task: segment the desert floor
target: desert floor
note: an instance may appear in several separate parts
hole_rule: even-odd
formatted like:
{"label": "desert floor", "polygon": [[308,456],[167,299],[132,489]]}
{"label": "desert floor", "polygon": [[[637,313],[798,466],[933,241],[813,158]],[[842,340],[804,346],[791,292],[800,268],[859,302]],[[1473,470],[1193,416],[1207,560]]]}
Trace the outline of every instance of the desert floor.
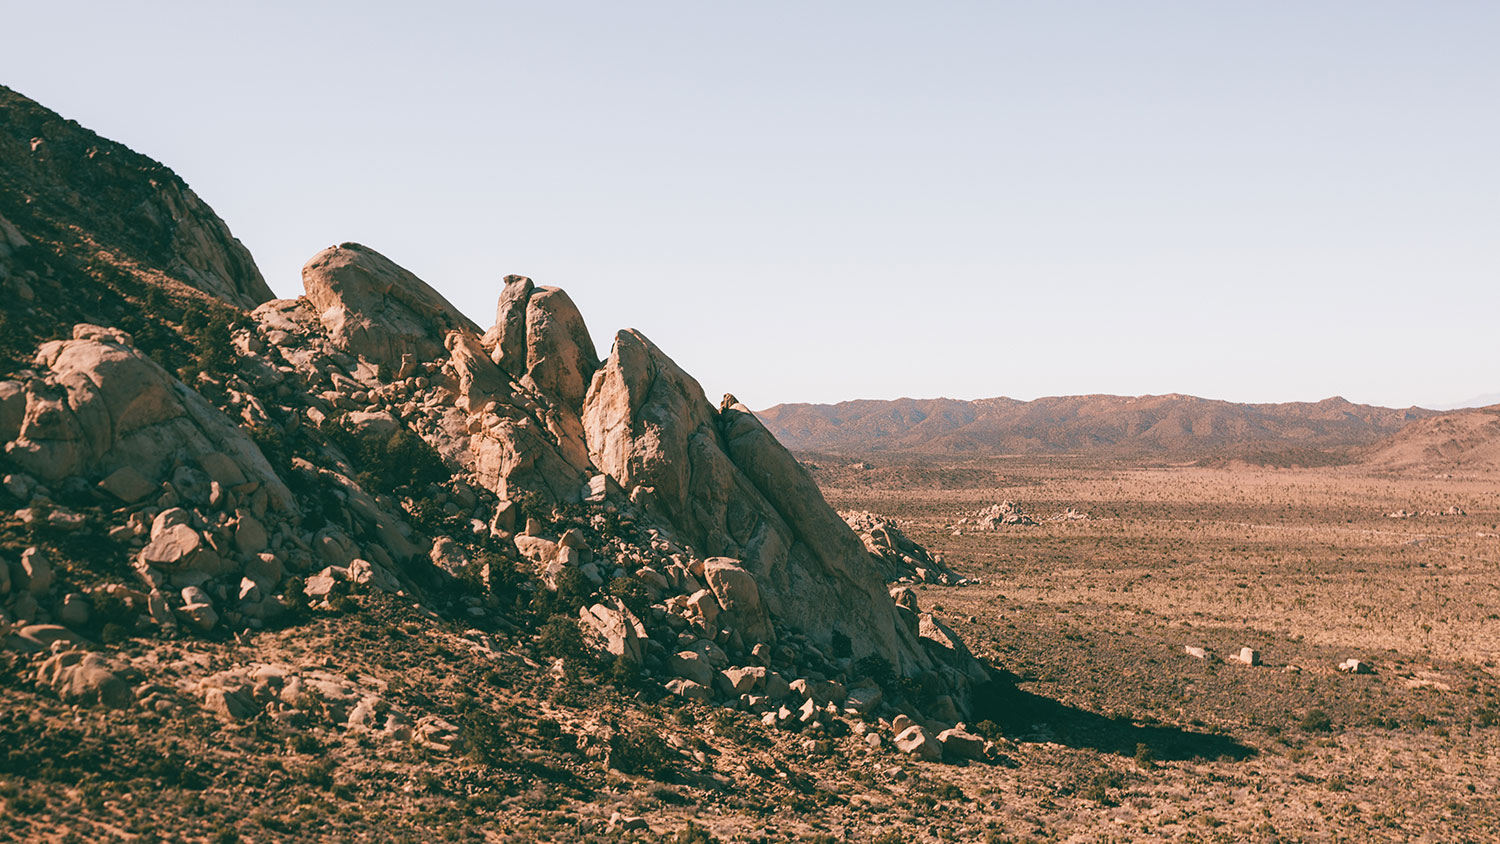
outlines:
{"label": "desert floor", "polygon": [[[979,585],[919,588],[920,604],[956,628],[975,651],[1008,673],[978,731],[998,738],[998,760],[961,766],[920,762],[844,729],[812,736],[764,727],[754,715],[688,702],[597,669],[557,670],[529,635],[479,631],[378,593],[351,594],[343,606],[241,639],[133,637],[110,647],[112,658],[129,663],[138,703],[125,711],[67,705],[34,689],[32,662],[0,653],[0,841],[532,841],[749,842],[1296,841],[1500,841],[1500,484],[1493,479],[1371,477],[1347,469],[1277,470],[1086,465],[1070,459],[955,462],[807,457],[834,506],[883,512]],[[294,720],[222,718],[204,709],[203,684],[223,670],[288,665],[352,695],[375,695],[396,709],[455,725],[463,746],[417,745],[343,727],[334,700],[310,695]],[[1041,524],[954,535],[954,524],[985,504],[1018,500]],[[1374,674],[1341,674],[1335,666],[1351,656],[1373,664]],[[1251,667],[1226,658],[1244,646],[1259,650],[1264,664]],[[625,833],[608,827],[616,811],[645,826]],[[1441,512],[1457,506],[1464,514],[1387,518],[1395,510]],[[1088,520],[1046,521],[1072,507]]]}
{"label": "desert floor", "polygon": [[[959,781],[1011,836],[1072,840],[1500,840],[1500,677],[1500,485],[1494,478],[1376,477],[1342,467],[1311,470],[1097,467],[1060,458],[937,462],[871,459],[868,464],[813,457],[825,494],[839,509],[865,509],[897,517],[908,534],[981,586],[920,588],[920,602],[948,620],[979,654],[1013,674],[1019,694],[1004,726],[1015,739],[1016,768],[972,768]],[[1041,523],[983,532],[955,531],[956,522],[986,505],[1010,498]],[[1343,675],[1336,666],[1350,656],[1374,664],[1373,675]],[[1230,658],[1243,646],[1258,649],[1264,664],[1252,668]],[[1046,521],[1071,507],[1088,520]],[[1207,648],[1208,660],[1187,655],[1185,645]]]}

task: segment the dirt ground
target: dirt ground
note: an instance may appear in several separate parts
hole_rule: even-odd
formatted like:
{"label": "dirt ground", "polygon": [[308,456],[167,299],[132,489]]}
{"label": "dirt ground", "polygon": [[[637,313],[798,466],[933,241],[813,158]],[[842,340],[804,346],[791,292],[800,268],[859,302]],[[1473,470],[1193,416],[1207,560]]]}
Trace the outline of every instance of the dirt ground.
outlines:
{"label": "dirt ground", "polygon": [[[1292,469],[1090,466],[1065,459],[850,463],[812,457],[827,498],[838,508],[874,510],[899,519],[907,533],[982,585],[961,588],[921,587],[919,600],[948,619],[978,653],[1012,673],[1021,696],[1006,727],[1017,740],[1016,769],[978,771],[968,787],[1001,795],[1007,831],[1061,840],[1500,840],[1500,691],[1500,484],[1493,478],[1372,476],[1350,468]],[[1004,499],[1018,501],[1040,524],[987,531],[954,530],[960,519]],[[1181,747],[1181,759],[1119,766],[1136,743],[1151,749]],[[1096,805],[1085,810],[1056,796],[1074,790],[1073,775],[1095,785]],[[1373,675],[1341,674],[1336,666],[1351,656],[1375,666]],[[1243,646],[1258,650],[1264,664],[1252,667],[1231,659]],[[1195,743],[1197,732],[1229,739],[1229,748]],[[1072,507],[1087,520],[1047,521]],[[1186,654],[1187,645],[1207,649],[1207,660]]]}
{"label": "dirt ground", "polygon": [[[533,637],[448,619],[377,593],[352,595],[345,605],[242,640],[132,637],[110,648],[112,658],[130,663],[139,702],[127,711],[65,704],[33,685],[34,664],[15,654],[0,658],[0,841],[628,841],[676,844],[719,842],[1075,842],[1500,841],[1500,484],[1493,479],[1372,477],[1347,468],[1275,470],[1090,465],[1067,459],[945,462],[811,458],[816,476],[835,507],[883,512],[978,586],[918,587],[919,601],[1005,674],[976,730],[996,739],[999,753],[984,763],[930,764],[864,741],[860,723],[809,735],[764,727],[753,714],[681,700],[598,667],[560,668]],[[379,696],[394,711],[456,724],[459,744],[422,746],[347,727],[331,700],[310,696],[290,719],[220,717],[204,710],[199,684],[218,672],[274,662]],[[1016,500],[1039,524],[954,533],[957,521],[1000,500]],[[1353,656],[1374,666],[1371,674],[1341,674],[1337,664]],[[1250,667],[1228,657],[1254,647],[1264,663]],[[616,811],[643,826],[623,832],[608,825]],[[1071,508],[1089,518],[1048,521]]]}

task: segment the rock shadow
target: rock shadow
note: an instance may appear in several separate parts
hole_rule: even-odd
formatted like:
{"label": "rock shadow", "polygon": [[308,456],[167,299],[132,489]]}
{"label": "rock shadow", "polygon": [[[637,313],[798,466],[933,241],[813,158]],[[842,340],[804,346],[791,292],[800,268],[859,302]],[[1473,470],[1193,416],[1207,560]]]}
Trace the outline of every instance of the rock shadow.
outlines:
{"label": "rock shadow", "polygon": [[1040,740],[1051,741],[1070,747],[1121,755],[1134,755],[1143,744],[1158,760],[1243,760],[1254,755],[1255,750],[1229,736],[1162,725],[1140,725],[1125,719],[1108,717],[1067,705],[1055,700],[1019,688],[1013,675],[995,672],[998,676],[974,695],[976,720],[992,720],[1006,736],[1020,742]]}

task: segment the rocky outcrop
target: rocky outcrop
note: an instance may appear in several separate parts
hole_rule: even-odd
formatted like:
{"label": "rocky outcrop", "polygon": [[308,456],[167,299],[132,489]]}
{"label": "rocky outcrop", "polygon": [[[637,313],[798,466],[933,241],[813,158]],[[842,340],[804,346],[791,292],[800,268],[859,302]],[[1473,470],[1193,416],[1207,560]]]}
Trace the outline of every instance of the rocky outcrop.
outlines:
{"label": "rocky outcrop", "polygon": [[[0,184],[0,265],[8,248],[28,238],[43,247],[96,258],[154,283],[176,281],[245,309],[274,297],[250,255],[224,223],[177,175],[165,166],[67,120],[13,90],[0,86]],[[0,267],[0,281],[7,272]]]}
{"label": "rocky outcrop", "polygon": [[860,541],[824,500],[809,475],[741,404],[728,399],[722,410],[714,410],[695,381],[638,331],[620,331],[610,357],[594,376],[584,405],[583,420],[591,459],[637,502],[672,526],[702,554],[736,558],[753,577],[770,615],[808,634],[832,651],[835,635],[846,637],[853,656],[881,655],[904,672],[921,670],[929,661],[908,631],[897,623],[894,608]]}
{"label": "rocky outcrop", "polygon": [[966,585],[969,581],[951,570],[940,555],[935,555],[908,537],[895,520],[867,511],[841,511],[840,515],[859,537],[867,550],[879,566],[883,578],[888,582],[920,582],[944,585]]}
{"label": "rocky outcrop", "polygon": [[[32,475],[52,482],[80,473],[114,481],[108,486],[127,499],[142,491],[141,483],[159,483],[173,467],[187,463],[201,471],[205,466],[229,485],[243,488],[253,479],[255,489],[284,511],[294,509],[292,495],[244,430],[134,347],[130,336],[117,330],[81,324],[74,328],[72,340],[47,342],[37,351],[36,373],[23,382],[10,382],[11,407],[25,409],[4,414],[6,425],[0,432],[7,458]],[[203,487],[214,479],[205,473]]]}
{"label": "rocky outcrop", "polygon": [[445,355],[444,338],[449,330],[477,332],[477,327],[422,280],[374,250],[356,243],[344,243],[321,251],[304,265],[302,275],[307,298],[315,308],[333,343],[343,350],[392,369],[398,378],[409,374],[416,363],[438,360]]}
{"label": "rocky outcrop", "polygon": [[[16,266],[53,282],[23,318],[46,317],[50,324],[0,345],[0,491],[12,521],[34,531],[36,545],[0,565],[0,625],[9,646],[35,655],[122,636],[211,637],[238,635],[305,612],[350,612],[361,591],[384,591],[495,630],[537,625],[505,610],[535,596],[537,606],[565,610],[546,624],[567,641],[572,627],[620,672],[639,672],[675,695],[743,709],[779,727],[813,730],[842,718],[915,713],[954,722],[982,671],[946,628],[919,614],[913,597],[898,608],[861,540],[828,505],[803,467],[732,396],[715,408],[696,381],[639,332],[622,331],[602,364],[580,313],[566,292],[506,276],[492,328],[483,333],[424,281],[370,248],[348,242],[319,252],[303,268],[304,298],[262,301],[264,289],[229,284],[230,261],[211,258],[216,239],[179,223],[165,257],[141,248],[112,263],[151,283],[98,275],[98,300],[65,295],[61,281],[78,263],[28,264],[28,253],[56,232],[0,207],[0,268]],[[42,684],[79,699],[124,701],[104,662],[73,657],[50,665]],[[206,707],[229,720],[255,716],[261,697],[248,677],[201,689]],[[257,305],[246,314],[174,286],[163,266],[182,267],[180,278],[235,305]],[[178,217],[195,220],[207,213],[171,190]],[[109,549],[98,565],[67,556],[95,544]],[[76,318],[84,305],[102,314],[98,321]],[[106,324],[138,325],[136,337]]]}

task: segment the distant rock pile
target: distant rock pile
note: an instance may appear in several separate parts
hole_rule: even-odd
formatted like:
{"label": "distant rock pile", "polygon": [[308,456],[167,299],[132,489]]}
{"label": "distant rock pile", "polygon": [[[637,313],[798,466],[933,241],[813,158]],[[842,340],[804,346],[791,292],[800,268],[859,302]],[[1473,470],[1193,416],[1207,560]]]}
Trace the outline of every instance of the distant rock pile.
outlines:
{"label": "distant rock pile", "polygon": [[[1036,526],[1040,523],[1037,518],[1026,512],[1019,503],[1011,500],[1006,500],[997,504],[990,505],[958,520],[953,526],[952,534],[956,536],[966,532],[982,532],[999,530],[1008,527]],[[1079,522],[1092,520],[1089,515],[1074,508],[1070,507],[1041,521],[1048,522]]]}
{"label": "distant rock pile", "polygon": [[1417,517],[1451,517],[1468,515],[1465,510],[1456,506],[1452,506],[1442,510],[1427,510],[1411,511],[1404,508],[1386,513],[1384,517],[1392,519],[1407,519]]}
{"label": "distant rock pile", "polygon": [[889,583],[929,583],[948,586],[968,585],[969,580],[952,571],[940,555],[935,555],[909,538],[902,530],[896,520],[866,511],[840,511],[839,515],[857,534],[872,557],[880,567],[884,578]]}
{"label": "distant rock pile", "polygon": [[997,504],[990,505],[959,520],[955,525],[955,531],[992,531],[1011,526],[1034,526],[1039,523],[1023,510],[1019,503],[1011,500],[1006,500]]}

